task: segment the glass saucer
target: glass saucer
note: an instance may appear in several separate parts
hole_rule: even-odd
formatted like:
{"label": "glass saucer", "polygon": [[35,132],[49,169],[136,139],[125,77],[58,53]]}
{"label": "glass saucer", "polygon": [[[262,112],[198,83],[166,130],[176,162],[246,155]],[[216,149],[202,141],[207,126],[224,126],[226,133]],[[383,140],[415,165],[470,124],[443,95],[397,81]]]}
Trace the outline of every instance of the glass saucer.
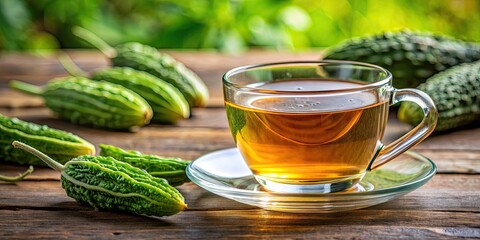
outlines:
{"label": "glass saucer", "polygon": [[431,160],[415,152],[408,151],[395,159],[373,171],[367,173],[360,183],[354,187],[343,192],[327,193],[285,193],[269,192],[263,189],[253,176],[251,172],[244,162],[240,153],[236,148],[231,148],[213,152],[200,157],[187,166],[187,175],[192,181],[201,187],[215,194],[240,202],[265,209],[284,212],[307,213],[336,212],[363,208],[386,202],[416,189],[428,182],[434,175],[436,171],[436,166]]}

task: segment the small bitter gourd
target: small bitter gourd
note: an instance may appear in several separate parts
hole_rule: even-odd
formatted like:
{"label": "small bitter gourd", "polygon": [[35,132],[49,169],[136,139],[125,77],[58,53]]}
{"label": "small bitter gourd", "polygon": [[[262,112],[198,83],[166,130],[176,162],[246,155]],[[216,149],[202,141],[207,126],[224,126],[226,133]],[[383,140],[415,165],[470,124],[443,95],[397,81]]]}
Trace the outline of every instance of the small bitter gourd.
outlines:
{"label": "small bitter gourd", "polygon": [[152,121],[159,123],[174,123],[178,120],[190,117],[190,109],[188,103],[180,92],[170,84],[146,72],[136,70],[131,68],[123,67],[115,67],[94,72],[91,78],[98,81],[106,81],[112,83],[121,85],[135,92],[144,98],[152,108],[153,112],[153,116]]}
{"label": "small bitter gourd", "polygon": [[[472,63],[467,63],[453,67],[431,77],[424,83],[418,86],[418,88],[428,94],[435,103],[438,110],[438,122],[435,131],[440,132],[474,124],[477,126],[480,121],[480,61]],[[417,105],[409,102],[401,103],[397,116],[402,121],[416,126],[423,118],[423,113],[421,108]]]}
{"label": "small bitter gourd", "polygon": [[85,155],[74,158],[63,165],[57,162],[41,152],[21,142],[14,141],[13,146],[24,150],[38,157],[49,166],[56,170],[61,172],[61,183],[68,196],[73,198],[79,202],[89,205],[97,209],[114,210],[119,210],[139,214],[151,216],[166,216],[175,214],[185,209],[186,207],[183,196],[163,179],[152,176],[146,172],[129,164],[116,160],[112,157],[94,156]]}
{"label": "small bitter gourd", "polygon": [[67,119],[73,123],[101,128],[120,130],[135,130],[149,123],[153,114],[151,107],[144,99],[134,92],[120,85],[104,82],[100,82],[81,77],[63,77],[49,81],[47,85],[43,88],[29,84],[17,81],[10,81],[10,87],[17,90],[31,94],[38,95],[43,97],[47,106],[61,118]]}
{"label": "small bitter gourd", "polygon": [[429,33],[422,33],[407,31],[402,31],[398,32],[388,32],[377,35],[351,39],[328,50],[323,58],[328,59],[359,61],[375,64],[384,67],[393,73],[393,86],[399,88],[415,87],[426,81],[426,79],[439,72],[458,64],[480,60],[480,43],[475,43],[467,42],[444,36],[436,35]]}
{"label": "small bitter gourd", "polygon": [[105,156],[109,156],[121,161],[131,164],[133,166],[143,169],[153,176],[163,178],[168,181],[169,184],[173,186],[177,186],[189,181],[188,177],[186,175],[186,167],[190,162],[179,158],[163,157],[160,156],[143,154],[137,151],[126,150],[110,145],[100,144],[99,146],[101,150],[100,155]]}
{"label": "small bitter gourd", "polygon": [[21,150],[13,148],[11,144],[14,140],[22,141],[33,146],[55,158],[60,162],[63,163],[74,157],[87,154],[91,155],[95,154],[95,149],[93,145],[85,140],[73,134],[59,130],[50,128],[45,125],[40,125],[23,121],[16,118],[9,118],[0,114],[0,159],[4,161],[9,161],[21,164],[37,165],[44,166],[45,164],[37,158]]}
{"label": "small bitter gourd", "polygon": [[178,89],[184,96],[191,107],[203,107],[207,105],[209,96],[208,89],[203,81],[192,71],[169,55],[164,53],[160,53],[157,49],[140,43],[132,42],[119,45],[114,48],[110,46],[97,36],[85,29],[79,27],[75,27],[72,32],[79,37],[90,43],[102,51],[106,56],[110,58],[113,66],[122,67],[128,67],[147,72],[163,80],[168,82]]}
{"label": "small bitter gourd", "polygon": [[[190,117],[190,109],[188,103],[179,90],[172,85],[146,72],[126,67],[114,67],[93,72],[90,79],[98,81],[104,81],[120,85],[135,92],[146,100],[153,110],[153,115],[152,122],[161,123],[174,123],[178,120]],[[73,76],[87,77],[89,74],[81,69],[66,55],[61,55],[59,60],[65,69]]]}

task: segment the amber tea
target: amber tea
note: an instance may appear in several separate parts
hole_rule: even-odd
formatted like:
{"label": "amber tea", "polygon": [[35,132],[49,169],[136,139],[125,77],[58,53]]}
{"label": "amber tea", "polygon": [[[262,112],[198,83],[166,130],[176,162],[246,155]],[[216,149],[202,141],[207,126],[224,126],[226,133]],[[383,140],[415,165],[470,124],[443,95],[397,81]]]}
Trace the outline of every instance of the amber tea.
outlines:
{"label": "amber tea", "polygon": [[[388,110],[388,101],[379,99],[374,92],[365,91],[360,93],[342,95],[326,98],[285,96],[271,97],[250,97],[239,103],[226,102],[227,112],[231,129],[238,148],[255,176],[269,181],[288,183],[328,183],[335,179],[350,179],[355,181],[361,178],[379,146],[379,140],[383,136]],[[261,86],[262,89],[274,91],[313,91],[359,87],[363,83],[347,81],[319,79],[315,80],[305,80],[283,81],[266,83]]]}
{"label": "amber tea", "polygon": [[[368,63],[329,60],[317,61],[285,62],[262,64],[238,67],[226,72],[223,77],[223,87],[227,114],[230,128],[238,149],[256,179],[264,189],[276,192],[299,193],[328,193],[346,190],[353,191],[361,191],[363,184],[357,184],[367,171],[372,171],[392,160],[427,137],[435,127],[437,119],[437,112],[433,101],[424,93],[415,89],[395,89],[392,85],[392,74],[385,69]],[[415,128],[385,146],[382,140],[387,118],[389,104],[409,101],[419,105],[423,111],[423,119]]]}

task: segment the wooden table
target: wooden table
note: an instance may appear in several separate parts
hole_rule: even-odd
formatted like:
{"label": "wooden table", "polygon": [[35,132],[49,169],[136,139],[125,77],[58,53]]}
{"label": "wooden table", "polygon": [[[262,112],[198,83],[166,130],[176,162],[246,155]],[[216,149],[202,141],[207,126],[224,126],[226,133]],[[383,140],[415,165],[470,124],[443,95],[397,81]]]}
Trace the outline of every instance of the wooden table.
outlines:
{"label": "wooden table", "polygon": [[[47,239],[68,238],[200,238],[204,239],[227,238],[350,238],[370,239],[375,238],[445,238],[480,238],[480,127],[431,137],[413,149],[434,160],[438,167],[438,174],[423,187],[393,201],[368,208],[354,211],[329,214],[290,214],[263,210],[220,197],[206,191],[190,182],[178,188],[185,196],[189,209],[176,215],[157,219],[117,212],[97,211],[87,206],[81,205],[66,195],[60,185],[58,173],[48,168],[38,167],[25,181],[13,184],[0,182],[0,239],[43,238]],[[170,52],[173,56],[182,61],[200,75],[208,85],[211,95],[209,108],[193,110],[193,118],[182,121],[173,126],[151,125],[136,133],[114,132],[78,126],[57,119],[43,106],[40,98],[30,97],[7,89],[7,81],[14,78],[41,85],[53,77],[66,75],[54,56],[36,56],[24,54],[0,54],[0,113],[6,115],[72,132],[96,144],[105,143],[153,154],[193,159],[211,151],[235,146],[228,128],[222,100],[221,77],[224,72],[232,67],[248,64],[287,60],[316,60],[320,52],[296,53],[286,53],[267,51],[256,51],[229,56],[211,52],[188,52]],[[87,71],[107,66],[107,61],[99,52],[79,51],[69,51],[72,58]],[[394,139],[411,128],[391,118],[387,130],[386,139]],[[16,175],[26,167],[0,162],[0,174]]]}

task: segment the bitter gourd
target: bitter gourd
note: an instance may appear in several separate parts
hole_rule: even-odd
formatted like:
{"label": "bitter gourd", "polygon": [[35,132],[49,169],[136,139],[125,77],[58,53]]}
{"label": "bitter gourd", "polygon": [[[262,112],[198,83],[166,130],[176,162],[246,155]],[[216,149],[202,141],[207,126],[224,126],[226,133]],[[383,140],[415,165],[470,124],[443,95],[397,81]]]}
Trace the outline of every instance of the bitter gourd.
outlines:
{"label": "bitter gourd", "polygon": [[153,176],[163,178],[168,181],[169,184],[173,186],[177,186],[189,181],[185,171],[189,161],[184,160],[177,158],[159,157],[161,156],[143,154],[139,152],[130,150],[126,150],[110,145],[100,144],[99,146],[101,150],[100,155],[112,157],[120,161],[128,163],[136,167],[143,169]]}
{"label": "bitter gourd", "polygon": [[153,112],[153,116],[152,121],[160,123],[173,123],[180,119],[188,118],[190,115],[190,109],[188,103],[180,92],[170,84],[148,73],[125,67],[116,67],[102,70],[93,73],[92,80],[105,81],[121,85],[135,92],[144,98],[152,108]]}
{"label": "bitter gourd", "polygon": [[[438,132],[449,130],[468,125],[474,124],[478,125],[480,121],[480,61],[472,63],[467,63],[456,66],[437,74],[430,78],[424,83],[418,86],[418,88],[428,94],[436,104],[438,111],[438,122],[435,131]],[[418,105],[408,102],[402,103],[398,111],[398,118],[402,121],[416,126],[423,118],[423,113],[421,109]]]}
{"label": "bitter gourd", "polygon": [[164,53],[160,53],[157,49],[140,43],[132,42],[119,45],[114,48],[110,46],[97,36],[85,29],[76,26],[73,30],[74,34],[90,43],[101,50],[106,56],[110,58],[113,66],[122,67],[128,67],[147,72],[161,79],[170,83],[180,91],[188,102],[190,106],[204,107],[208,104],[209,93],[207,88],[203,81],[192,71],[169,55]]}
{"label": "bitter gourd", "polygon": [[[146,72],[126,67],[114,67],[95,71],[91,76],[92,80],[108,82],[121,85],[135,92],[146,100],[153,110],[153,115],[152,122],[163,123],[175,123],[178,119],[188,118],[190,115],[190,109],[188,103],[178,89],[174,87],[170,84]],[[86,77],[89,75],[81,69],[66,55],[61,55],[59,60],[67,71],[73,76],[81,76]]]}
{"label": "bitter gourd", "polygon": [[68,196],[73,198],[79,202],[86,204],[98,209],[127,211],[132,213],[153,216],[166,216],[175,214],[185,209],[186,207],[183,196],[163,179],[152,176],[146,172],[129,164],[116,160],[112,157],[94,156],[85,155],[74,158],[63,165],[57,162],[41,152],[21,142],[14,141],[13,146],[24,150],[36,156],[54,169],[61,172],[61,183]]}
{"label": "bitter gourd", "polygon": [[10,86],[15,89],[31,94],[39,95],[43,97],[47,106],[61,118],[70,120],[73,123],[92,126],[101,128],[134,130],[149,123],[153,114],[151,107],[144,99],[134,92],[119,85],[106,82],[100,82],[81,77],[63,77],[49,81],[47,85],[43,88],[29,84],[17,81],[11,81]]}
{"label": "bitter gourd", "polygon": [[32,173],[34,169],[33,166],[30,166],[26,171],[18,175],[19,176],[12,177],[1,175],[0,176],[0,181],[11,182],[16,182],[21,181],[27,176]]}
{"label": "bitter gourd", "polygon": [[384,67],[393,73],[393,85],[398,88],[415,87],[426,81],[426,79],[439,72],[458,64],[480,60],[480,44],[476,43],[466,42],[453,38],[426,33],[420,33],[408,31],[402,31],[398,32],[389,32],[377,35],[348,40],[344,43],[327,50],[325,57],[327,59],[348,60],[365,62],[375,64]]}
{"label": "bitter gourd", "polygon": [[37,165],[44,166],[45,164],[37,158],[18,149],[14,149],[11,144],[13,140],[18,140],[27,143],[56,158],[59,162],[63,163],[74,157],[87,154],[95,155],[95,149],[93,145],[85,140],[73,134],[59,130],[50,128],[45,125],[40,125],[23,121],[16,118],[9,118],[0,114],[0,160],[15,162],[21,164]]}

